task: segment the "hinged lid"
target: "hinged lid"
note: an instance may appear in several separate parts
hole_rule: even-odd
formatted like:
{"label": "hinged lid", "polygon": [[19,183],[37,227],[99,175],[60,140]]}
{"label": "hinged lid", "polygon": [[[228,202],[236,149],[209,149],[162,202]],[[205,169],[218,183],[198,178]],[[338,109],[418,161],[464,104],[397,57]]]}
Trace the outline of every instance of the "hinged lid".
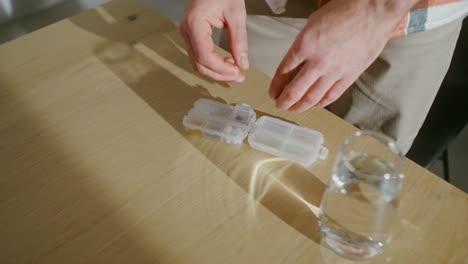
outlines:
{"label": "hinged lid", "polygon": [[251,146],[256,149],[270,154],[288,159],[306,165],[312,164],[317,158],[326,159],[329,150],[323,146],[324,140],[322,133],[274,118],[266,116],[260,118],[256,122],[256,113],[251,107],[245,104],[237,105],[233,106],[206,99],[200,99],[195,102],[194,106],[184,118],[183,121],[184,126],[190,129],[201,131],[206,136],[230,144],[241,144],[250,132],[248,141]]}

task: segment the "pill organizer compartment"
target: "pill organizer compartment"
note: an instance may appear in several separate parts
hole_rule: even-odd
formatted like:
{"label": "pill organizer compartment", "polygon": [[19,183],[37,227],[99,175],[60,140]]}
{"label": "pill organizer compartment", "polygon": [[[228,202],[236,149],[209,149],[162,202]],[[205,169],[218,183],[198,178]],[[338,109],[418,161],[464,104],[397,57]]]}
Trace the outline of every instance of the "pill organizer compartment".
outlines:
{"label": "pill organizer compartment", "polygon": [[195,102],[194,106],[184,118],[183,121],[184,126],[190,129],[201,131],[205,136],[214,139],[216,139],[229,144],[241,144],[247,136],[248,132],[253,125],[256,119],[256,113],[249,105],[237,105],[233,106],[206,99],[200,99]]}
{"label": "pill organizer compartment", "polygon": [[230,144],[241,144],[248,135],[248,143],[256,149],[273,155],[291,160],[307,166],[311,164],[317,159],[326,159],[329,150],[323,146],[324,138],[320,132],[309,129],[268,116],[263,116],[257,120],[255,111],[249,106],[245,104],[235,105],[229,105],[206,99],[200,99],[195,102],[194,106],[184,118],[183,125],[189,129],[201,131],[205,136],[214,139]]}
{"label": "pill organizer compartment", "polygon": [[254,148],[264,152],[298,162],[304,165],[310,165],[317,159],[327,159],[328,151],[324,146],[323,148],[324,138],[320,132],[305,128],[275,118],[264,116],[257,120],[255,130],[249,134],[248,139],[249,144]]}

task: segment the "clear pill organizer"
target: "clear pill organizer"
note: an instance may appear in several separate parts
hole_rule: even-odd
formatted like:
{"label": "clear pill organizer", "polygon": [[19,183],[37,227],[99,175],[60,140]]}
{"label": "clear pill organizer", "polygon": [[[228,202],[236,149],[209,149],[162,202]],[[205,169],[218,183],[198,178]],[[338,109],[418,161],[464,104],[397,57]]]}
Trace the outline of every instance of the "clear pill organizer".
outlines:
{"label": "clear pill organizer", "polygon": [[183,119],[183,123],[186,128],[199,131],[206,137],[214,139],[230,144],[242,144],[247,136],[249,144],[256,149],[273,155],[294,161],[306,166],[310,165],[318,159],[326,160],[328,153],[328,149],[323,146],[324,142],[324,138],[322,133],[306,128],[275,118],[267,116],[262,116],[257,121],[255,111],[250,106],[245,104],[231,105],[221,103],[207,99],[200,99],[195,102],[193,107]]}

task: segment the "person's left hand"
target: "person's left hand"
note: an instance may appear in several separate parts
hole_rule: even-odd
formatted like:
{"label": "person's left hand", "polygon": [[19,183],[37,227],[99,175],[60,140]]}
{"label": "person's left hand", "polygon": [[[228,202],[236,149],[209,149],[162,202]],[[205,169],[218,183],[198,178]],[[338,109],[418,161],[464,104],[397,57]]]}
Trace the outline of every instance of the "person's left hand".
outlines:
{"label": "person's left hand", "polygon": [[386,11],[375,7],[365,6],[366,1],[333,0],[310,16],[305,27],[298,36],[279,66],[272,81],[270,89],[270,95],[276,102],[277,107],[287,110],[301,112],[305,111],[312,107],[324,107],[338,99],[345,91],[376,58],[383,49],[391,32],[401,19],[396,16],[390,16]]}

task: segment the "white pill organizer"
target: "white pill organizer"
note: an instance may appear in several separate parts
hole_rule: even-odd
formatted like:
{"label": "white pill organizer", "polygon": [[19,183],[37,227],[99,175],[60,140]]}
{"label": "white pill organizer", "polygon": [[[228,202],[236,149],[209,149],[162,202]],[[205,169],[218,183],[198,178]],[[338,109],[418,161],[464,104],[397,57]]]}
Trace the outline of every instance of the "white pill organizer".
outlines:
{"label": "white pill organizer", "polygon": [[242,144],[247,136],[249,144],[256,149],[273,155],[294,161],[306,166],[310,165],[318,159],[325,160],[328,155],[328,149],[323,146],[324,142],[324,138],[322,133],[306,128],[275,118],[267,116],[262,116],[257,121],[255,111],[247,104],[229,105],[207,99],[200,99],[195,102],[193,107],[183,119],[183,123],[186,128],[199,131],[206,137],[214,139],[230,144]]}

